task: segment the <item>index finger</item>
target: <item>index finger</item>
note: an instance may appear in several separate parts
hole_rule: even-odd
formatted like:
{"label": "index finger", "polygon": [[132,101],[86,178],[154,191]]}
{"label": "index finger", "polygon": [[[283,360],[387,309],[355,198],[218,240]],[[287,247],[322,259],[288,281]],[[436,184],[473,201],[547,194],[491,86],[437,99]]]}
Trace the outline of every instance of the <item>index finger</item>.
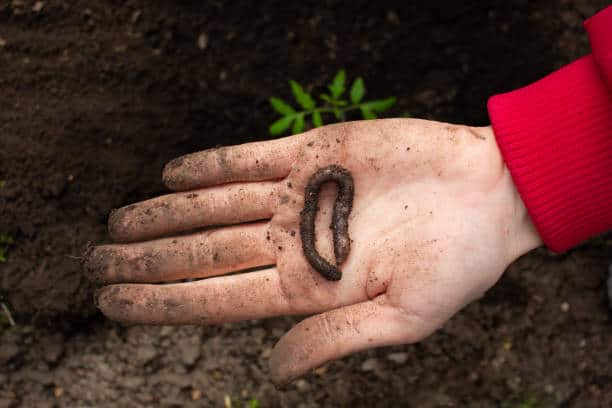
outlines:
{"label": "index finger", "polygon": [[302,137],[297,135],[279,139],[211,149],[186,155],[170,161],[165,167],[163,173],[163,182],[170,190],[181,191],[238,181],[258,181],[279,179],[288,175],[295,160]]}

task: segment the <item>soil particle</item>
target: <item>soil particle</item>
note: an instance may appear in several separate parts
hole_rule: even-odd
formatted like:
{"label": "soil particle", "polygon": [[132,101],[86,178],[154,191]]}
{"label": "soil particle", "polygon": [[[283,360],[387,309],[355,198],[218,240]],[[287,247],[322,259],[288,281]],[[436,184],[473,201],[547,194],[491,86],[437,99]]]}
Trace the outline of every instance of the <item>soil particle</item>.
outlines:
{"label": "soil particle", "polygon": [[205,33],[201,33],[198,37],[197,41],[197,45],[200,50],[204,51],[208,46],[209,41],[208,39],[208,35]]}
{"label": "soil particle", "polygon": [[391,353],[386,356],[388,360],[400,365],[405,364],[408,359],[408,354],[406,353]]}
{"label": "soil particle", "polygon": [[200,357],[201,351],[201,343],[199,338],[194,336],[183,340],[178,344],[179,349],[181,353],[181,361],[185,366],[189,367],[193,366]]}
{"label": "soil particle", "polygon": [[155,347],[151,345],[142,345],[137,351],[135,357],[136,362],[140,365],[146,365],[157,357],[157,351]]}
{"label": "soil particle", "polygon": [[57,173],[50,175],[42,187],[41,193],[43,197],[50,198],[56,198],[62,195],[68,185],[68,181],[66,176],[60,173]]}
{"label": "soil particle", "polygon": [[20,348],[14,343],[4,343],[0,349],[0,364],[5,364],[15,357],[20,354]]}
{"label": "soil particle", "polygon": [[308,393],[311,389],[311,387],[309,382],[303,379],[300,379],[295,382],[295,387],[297,388],[298,392],[303,393],[301,394]]}
{"label": "soil particle", "polygon": [[141,388],[145,383],[145,379],[141,377],[133,376],[125,376],[122,382],[122,386],[125,388],[129,390],[136,390]]}
{"label": "soil particle", "polygon": [[43,352],[45,361],[51,364],[54,364],[58,362],[62,356],[64,352],[64,337],[61,333],[57,333],[56,335],[50,336],[47,342],[43,343]]}
{"label": "soil particle", "polygon": [[380,368],[380,362],[375,358],[369,358],[362,363],[360,369],[365,372],[374,371]]}

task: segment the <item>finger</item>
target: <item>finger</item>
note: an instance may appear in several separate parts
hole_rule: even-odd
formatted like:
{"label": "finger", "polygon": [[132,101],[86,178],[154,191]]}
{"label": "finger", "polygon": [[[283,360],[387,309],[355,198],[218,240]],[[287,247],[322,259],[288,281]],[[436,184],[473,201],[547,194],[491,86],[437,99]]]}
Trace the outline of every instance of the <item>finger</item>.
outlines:
{"label": "finger", "polygon": [[232,182],[243,181],[255,181],[279,179],[287,176],[296,157],[301,138],[297,135],[284,138],[262,142],[257,142],[211,149],[183,156],[169,162],[165,167],[163,173],[163,183],[172,190],[181,191]]}
{"label": "finger", "polygon": [[268,223],[253,224],[222,228],[180,237],[162,239],[133,244],[113,245],[105,245],[94,248],[85,258],[85,269],[92,280],[97,282],[112,283],[126,282],[151,283],[190,278],[204,278],[240,270],[274,264],[275,258],[270,241],[266,240],[269,229]]}
{"label": "finger", "polygon": [[270,362],[272,381],[278,385],[283,385],[312,369],[317,367],[328,361],[362,350],[382,346],[415,342],[428,334],[423,321],[412,317],[387,303],[384,294],[372,300],[343,307],[305,319],[294,327],[278,342],[273,350]]}
{"label": "finger", "polygon": [[118,209],[111,213],[109,220],[109,233],[115,242],[129,242],[145,240],[205,226],[231,224],[266,219],[271,217],[276,206],[276,192],[277,182],[260,182],[223,185],[190,192],[178,193],[162,196]]}
{"label": "finger", "polygon": [[140,284],[121,284],[106,286],[101,289],[97,297],[97,305],[104,314],[111,319],[126,323],[144,324],[185,325],[191,324],[208,325],[250,319],[255,319],[291,313],[289,303],[281,290],[280,279],[276,267],[260,271],[212,278],[193,282],[162,285]]}

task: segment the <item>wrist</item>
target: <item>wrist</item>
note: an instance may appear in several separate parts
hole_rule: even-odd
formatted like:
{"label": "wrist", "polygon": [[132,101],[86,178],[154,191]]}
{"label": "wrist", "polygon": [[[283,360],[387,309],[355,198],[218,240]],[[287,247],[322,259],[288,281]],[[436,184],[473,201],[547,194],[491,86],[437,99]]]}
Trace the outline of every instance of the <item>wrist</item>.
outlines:
{"label": "wrist", "polygon": [[487,133],[487,140],[491,140],[490,153],[495,156],[494,162],[501,166],[497,185],[498,193],[489,195],[492,199],[491,205],[497,208],[500,221],[503,246],[506,258],[506,264],[508,265],[531,250],[541,246],[543,242],[532,220],[525,204],[517,188],[510,172],[504,161],[501,151],[497,143],[492,127],[481,128],[481,131]]}
{"label": "wrist", "polygon": [[509,238],[508,255],[509,263],[513,262],[521,256],[530,251],[542,245],[543,242],[513,181],[508,168],[504,165],[504,171],[507,176],[509,193],[512,198],[512,203],[509,231]]}

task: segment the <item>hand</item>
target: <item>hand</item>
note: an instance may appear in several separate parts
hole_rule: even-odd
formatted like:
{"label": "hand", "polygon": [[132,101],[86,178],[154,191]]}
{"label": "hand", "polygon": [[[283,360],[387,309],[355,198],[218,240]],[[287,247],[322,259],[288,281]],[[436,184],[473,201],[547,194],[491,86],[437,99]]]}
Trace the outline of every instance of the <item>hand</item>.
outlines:
{"label": "hand", "polygon": [[[110,284],[99,291],[98,306],[108,318],[131,323],[160,324],[210,324],[283,315],[315,314],[293,327],[275,346],[271,359],[271,373],[276,384],[286,382],[327,361],[371,347],[416,342],[431,334],[465,305],[478,298],[497,281],[510,262],[541,243],[501,157],[490,127],[474,128],[420,120],[392,119],[356,122],[328,126],[283,139],[208,150],[179,158],[167,164],[163,176],[166,186],[178,192],[121,208],[110,215],[109,231],[116,244],[96,247],[86,256],[86,269],[94,279]],[[348,229],[353,242],[348,257],[340,267],[344,277],[338,282],[327,281],[311,267],[303,254],[299,231],[300,213],[309,176],[332,163],[350,170],[355,183],[355,195]],[[333,262],[332,236],[329,228],[336,187],[329,182],[321,192],[316,223],[316,245],[322,255]],[[159,284],[187,278],[207,278],[191,282]],[[204,226],[216,226],[202,232],[178,234]]]}

